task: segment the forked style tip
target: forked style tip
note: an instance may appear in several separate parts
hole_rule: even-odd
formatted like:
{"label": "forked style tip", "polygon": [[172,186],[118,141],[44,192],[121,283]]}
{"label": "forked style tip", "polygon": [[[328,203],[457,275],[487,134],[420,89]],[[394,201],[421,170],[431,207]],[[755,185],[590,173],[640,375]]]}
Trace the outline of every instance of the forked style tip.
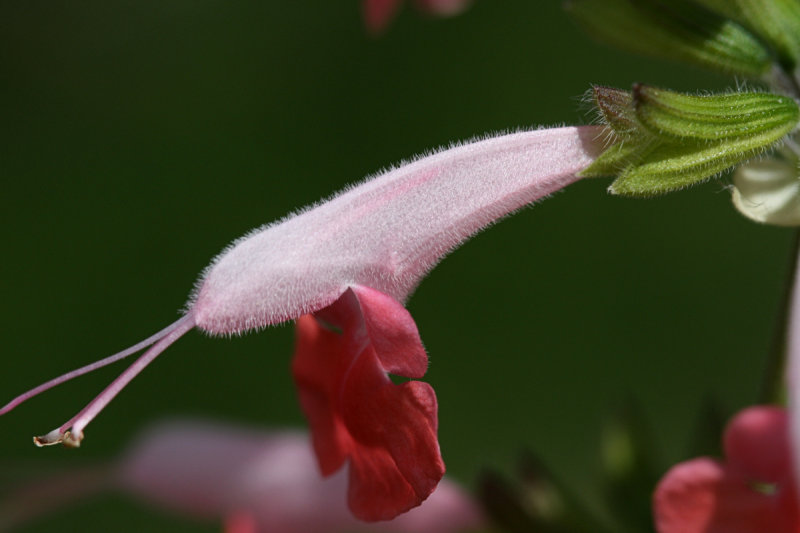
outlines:
{"label": "forked style tip", "polygon": [[52,431],[44,435],[32,437],[34,444],[38,447],[43,447],[55,445],[60,443],[67,447],[72,448],[80,447],[80,444],[83,438],[83,433],[78,434],[74,434],[70,431],[62,432],[61,428],[57,428]]}
{"label": "forked style tip", "polygon": [[61,444],[71,448],[79,447],[84,437],[83,430],[124,387],[170,345],[195,326],[194,315],[190,312],[158,333],[132,347],[110,357],[87,366],[50,381],[18,397],[0,411],[0,415],[12,409],[20,403],[56,385],[125,357],[144,347],[151,346],[137,360],[69,421],[48,433],[33,438],[34,444],[39,447]]}

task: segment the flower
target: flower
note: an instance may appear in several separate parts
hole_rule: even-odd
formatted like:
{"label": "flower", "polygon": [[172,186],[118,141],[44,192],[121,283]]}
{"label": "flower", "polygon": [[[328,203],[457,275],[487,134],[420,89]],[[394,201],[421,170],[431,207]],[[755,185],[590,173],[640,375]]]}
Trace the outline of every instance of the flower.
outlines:
{"label": "flower", "polygon": [[450,533],[480,526],[482,519],[477,506],[453,482],[443,481],[425,504],[393,521],[367,525],[353,518],[346,506],[347,478],[344,472],[325,479],[320,478],[315,459],[306,434],[299,432],[267,432],[222,425],[184,421],[157,426],[145,434],[124,457],[119,472],[119,482],[124,489],[163,507],[194,516],[225,520],[229,531],[279,531],[283,533],[324,533],[340,531],[389,531]]}
{"label": "flower", "polygon": [[[364,0],[362,4],[362,9],[365,23],[369,31],[375,34],[381,33],[388,25],[397,12],[402,0]],[[466,9],[472,0],[416,0],[415,3],[418,9],[434,15],[447,16],[455,15]]]}
{"label": "flower", "polygon": [[755,406],[741,411],[727,425],[723,439],[726,461],[720,461],[705,457],[694,459],[677,465],[667,472],[658,485],[654,494],[654,511],[656,528],[659,533],[760,533],[766,531],[773,533],[797,533],[799,529],[797,493],[788,430],[788,415],[784,409],[770,406]]}
{"label": "flower", "polygon": [[477,506],[453,481],[443,480],[425,504],[393,521],[368,524],[356,520],[348,511],[346,503],[347,479],[343,472],[327,479],[321,479],[306,433],[284,429],[267,431],[212,422],[181,420],[158,423],[141,433],[114,465],[90,465],[35,482],[11,492],[0,505],[0,530],[7,531],[77,499],[110,490],[121,491],[160,508],[196,519],[224,522],[226,533],[329,533],[345,531],[361,532],[452,533],[480,527],[483,519]]}
{"label": "flower", "polygon": [[743,215],[758,222],[783,226],[800,226],[800,179],[798,179],[798,159],[790,154],[786,159],[778,159],[758,160],[739,167],[733,174],[732,198],[734,205]]}
{"label": "flower", "polygon": [[437,440],[437,403],[433,389],[427,384],[415,381],[394,385],[387,376],[387,372],[409,377],[421,377],[427,369],[427,359],[414,322],[409,313],[394,299],[376,290],[356,285],[350,288],[333,304],[318,312],[300,317],[297,322],[297,346],[292,368],[302,406],[310,421],[314,446],[323,474],[330,475],[341,467],[346,459],[350,460],[349,504],[354,515],[365,520],[387,519],[418,505],[433,491],[445,471]]}
{"label": "flower", "polygon": [[[597,157],[604,147],[599,126],[544,129],[502,135],[452,147],[412,161],[367,180],[327,200],[248,233],[225,249],[201,275],[182,318],[149,338],[121,352],[54,379],[19,396],[0,409],[0,415],[49,388],[150,347],[135,362],[75,416],[46,435],[34,438],[38,445],[80,445],[86,426],[133,378],[171,344],[194,327],[213,335],[234,335],[297,318],[301,332],[295,366],[303,404],[311,420],[321,464],[327,474],[349,457],[354,486],[349,499],[361,516],[386,518],[423,500],[443,472],[436,437],[436,400],[428,385],[413,383],[396,388],[388,385],[384,371],[415,377],[423,376],[427,362],[414,324],[402,306],[425,275],[451,250],[483,228],[522,207],[579,180],[577,173]],[[369,494],[368,501],[356,501],[370,478],[387,482],[389,458],[375,459],[386,450],[407,488]],[[308,314],[324,317],[346,329],[338,339],[315,331]],[[344,372],[337,379],[318,380],[313,367],[332,365],[369,379],[349,380]],[[327,352],[338,356],[333,360],[325,359]]]}

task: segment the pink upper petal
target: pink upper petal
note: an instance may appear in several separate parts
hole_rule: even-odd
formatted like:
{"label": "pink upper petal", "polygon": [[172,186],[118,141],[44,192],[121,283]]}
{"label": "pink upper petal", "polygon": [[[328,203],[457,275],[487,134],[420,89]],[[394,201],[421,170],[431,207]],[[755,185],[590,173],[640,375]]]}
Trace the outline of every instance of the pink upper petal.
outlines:
{"label": "pink upper petal", "polygon": [[797,533],[794,516],[787,512],[780,496],[760,493],[742,475],[719,462],[708,458],[699,458],[676,465],[666,474],[657,487],[654,496],[654,512],[656,528],[659,533]]}
{"label": "pink upper petal", "polygon": [[792,477],[788,429],[788,416],[784,409],[771,406],[757,406],[748,408],[738,413],[728,424],[725,431],[723,442],[728,465],[739,470],[751,480],[764,483],[784,483]]}
{"label": "pink upper petal", "polygon": [[199,329],[216,334],[234,333],[295,318],[331,306],[351,285],[369,286],[403,303],[428,271],[450,251],[473,234],[510,213],[579,179],[574,175],[592,162],[604,147],[600,127],[571,127],[519,132],[464,144],[404,164],[348,189],[326,201],[257,230],[236,241],[206,269],[189,306]]}

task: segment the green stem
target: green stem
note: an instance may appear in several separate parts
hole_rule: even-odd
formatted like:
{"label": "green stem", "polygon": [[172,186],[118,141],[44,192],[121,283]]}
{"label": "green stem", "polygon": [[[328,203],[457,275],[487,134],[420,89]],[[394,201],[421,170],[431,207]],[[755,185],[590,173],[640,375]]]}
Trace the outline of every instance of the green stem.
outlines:
{"label": "green stem", "polygon": [[767,365],[758,399],[760,403],[786,405],[786,396],[785,375],[787,363],[787,344],[788,322],[790,318],[792,295],[794,285],[796,281],[795,277],[800,249],[800,229],[795,229],[793,236],[793,243],[791,249],[788,268],[785,275],[784,288],[780,302]]}

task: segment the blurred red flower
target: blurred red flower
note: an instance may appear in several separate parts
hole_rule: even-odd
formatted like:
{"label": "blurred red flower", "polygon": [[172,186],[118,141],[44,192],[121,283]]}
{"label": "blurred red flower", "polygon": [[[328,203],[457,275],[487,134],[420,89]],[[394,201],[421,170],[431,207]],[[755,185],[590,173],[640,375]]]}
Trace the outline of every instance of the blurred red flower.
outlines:
{"label": "blurred red flower", "polygon": [[[364,0],[362,6],[363,14],[365,23],[369,31],[375,34],[381,33],[387,27],[389,23],[394,17],[403,0]],[[464,10],[472,0],[415,0],[415,5],[421,10],[431,14],[443,16],[449,16],[457,14]]]}
{"label": "blurred red flower", "polygon": [[721,461],[705,457],[695,459],[676,465],[662,478],[654,493],[654,512],[656,529],[660,533],[794,533],[800,531],[796,485],[792,467],[787,412],[779,407],[757,406],[743,410],[730,421],[726,428],[723,441],[726,460]]}

